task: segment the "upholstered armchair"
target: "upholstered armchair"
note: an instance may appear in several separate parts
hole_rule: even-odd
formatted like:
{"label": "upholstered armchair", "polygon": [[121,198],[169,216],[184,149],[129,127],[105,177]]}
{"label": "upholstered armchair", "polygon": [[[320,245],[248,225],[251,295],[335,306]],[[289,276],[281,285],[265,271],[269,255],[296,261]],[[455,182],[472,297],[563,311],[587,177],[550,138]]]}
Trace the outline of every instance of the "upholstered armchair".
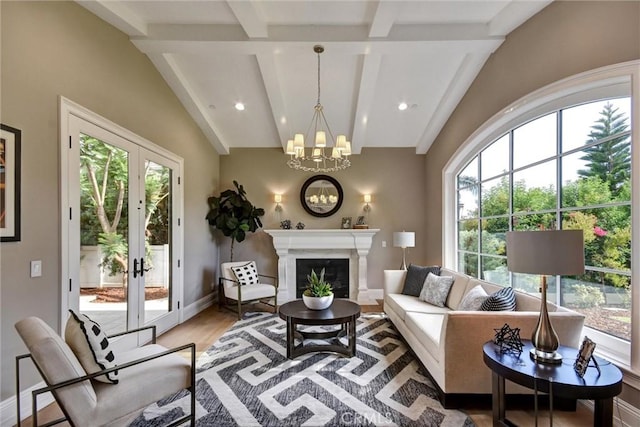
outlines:
{"label": "upholstered armchair", "polygon": [[[31,359],[47,385],[32,392],[33,425],[38,427],[37,398],[44,393],[51,392],[63,412],[64,417],[44,425],[52,425],[66,420],[73,426],[83,427],[98,426],[120,426],[127,425],[152,403],[185,389],[190,391],[191,412],[168,425],[175,426],[190,421],[191,426],[195,426],[195,344],[191,343],[171,349],[155,344],[155,326],[147,327],[112,335],[107,338],[145,331],[151,329],[153,343],[115,354],[115,365],[89,373],[74,352],[68,343],[42,320],[36,317],[29,317],[16,323],[16,329],[29,350],[28,354],[21,355],[16,358],[16,394],[18,410],[18,426],[20,426],[20,361]],[[190,361],[178,353],[190,352]]]}
{"label": "upholstered armchair", "polygon": [[258,273],[255,261],[241,261],[239,262],[232,262],[222,263],[221,268],[221,273],[219,279],[219,301],[221,307],[228,307],[233,306],[237,312],[239,320],[242,315],[242,305],[248,303],[262,302],[274,306],[274,312],[277,312],[277,293],[278,285],[277,278],[275,277]]}

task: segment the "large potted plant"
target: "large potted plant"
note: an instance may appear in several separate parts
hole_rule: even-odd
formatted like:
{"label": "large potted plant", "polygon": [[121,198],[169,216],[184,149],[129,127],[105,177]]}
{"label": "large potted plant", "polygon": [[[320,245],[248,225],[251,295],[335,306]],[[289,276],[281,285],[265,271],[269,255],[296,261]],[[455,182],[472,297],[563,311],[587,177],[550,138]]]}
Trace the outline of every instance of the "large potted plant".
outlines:
{"label": "large potted plant", "polygon": [[260,218],[265,214],[264,209],[256,207],[247,199],[245,189],[234,180],[233,183],[237,190],[228,189],[221,193],[220,196],[212,196],[208,198],[209,211],[206,218],[210,226],[221,231],[223,235],[231,238],[230,261],[233,261],[233,255],[234,241],[239,243],[245,240],[246,233],[255,231],[262,226]]}
{"label": "large potted plant", "polygon": [[302,296],[303,297],[303,301],[306,307],[312,310],[322,310],[327,308],[332,304],[334,296],[331,284],[325,281],[324,277],[325,273],[325,269],[323,268],[319,276],[318,276],[312,268],[311,274],[307,276],[308,284]]}

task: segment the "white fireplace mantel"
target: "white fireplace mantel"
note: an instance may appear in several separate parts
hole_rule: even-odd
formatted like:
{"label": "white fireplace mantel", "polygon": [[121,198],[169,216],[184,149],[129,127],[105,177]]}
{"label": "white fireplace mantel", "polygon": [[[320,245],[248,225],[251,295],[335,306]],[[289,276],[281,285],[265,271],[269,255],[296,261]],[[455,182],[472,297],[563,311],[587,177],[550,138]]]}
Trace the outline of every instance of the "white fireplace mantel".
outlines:
{"label": "white fireplace mantel", "polygon": [[373,237],[380,229],[306,229],[302,230],[266,229],[266,233],[272,236],[274,247],[278,256],[278,273],[279,279],[278,304],[296,299],[295,268],[295,259],[301,257],[335,258],[342,256],[350,259],[350,298],[356,300],[362,304],[375,304],[375,300],[370,296],[367,281],[367,257],[372,245]]}

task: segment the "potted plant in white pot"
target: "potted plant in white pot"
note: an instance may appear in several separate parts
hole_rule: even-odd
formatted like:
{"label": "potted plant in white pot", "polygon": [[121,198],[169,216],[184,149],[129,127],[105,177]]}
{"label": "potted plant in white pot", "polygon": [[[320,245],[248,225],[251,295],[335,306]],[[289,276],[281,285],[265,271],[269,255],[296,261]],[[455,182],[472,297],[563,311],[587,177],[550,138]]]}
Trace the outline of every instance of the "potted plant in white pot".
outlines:
{"label": "potted plant in white pot", "polygon": [[322,310],[327,308],[333,303],[334,296],[331,284],[325,281],[324,274],[325,276],[325,269],[323,268],[319,276],[318,276],[312,268],[311,274],[307,276],[308,284],[302,296],[305,306],[312,310]]}

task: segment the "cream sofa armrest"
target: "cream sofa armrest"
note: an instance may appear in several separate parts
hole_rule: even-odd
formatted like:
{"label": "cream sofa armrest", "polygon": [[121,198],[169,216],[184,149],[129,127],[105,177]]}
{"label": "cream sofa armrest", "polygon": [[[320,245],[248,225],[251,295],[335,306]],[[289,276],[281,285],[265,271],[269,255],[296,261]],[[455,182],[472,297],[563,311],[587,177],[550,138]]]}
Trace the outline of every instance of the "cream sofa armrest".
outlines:
{"label": "cream sofa armrest", "polygon": [[[517,312],[450,311],[446,313],[441,332],[440,351],[440,360],[444,361],[445,393],[458,393],[462,390],[467,393],[473,393],[483,389],[490,380],[490,370],[484,365],[482,347],[485,342],[493,339],[496,333],[495,329],[499,329],[506,323],[512,328],[520,328],[520,339],[529,340],[536,325],[539,316],[539,312]],[[584,316],[575,312],[550,312],[550,319],[562,345],[577,347],[581,338]],[[566,355],[572,357],[576,355]]]}
{"label": "cream sofa armrest", "polygon": [[392,294],[398,294],[402,292],[407,271],[405,270],[384,270],[384,274],[383,287],[385,295]]}

